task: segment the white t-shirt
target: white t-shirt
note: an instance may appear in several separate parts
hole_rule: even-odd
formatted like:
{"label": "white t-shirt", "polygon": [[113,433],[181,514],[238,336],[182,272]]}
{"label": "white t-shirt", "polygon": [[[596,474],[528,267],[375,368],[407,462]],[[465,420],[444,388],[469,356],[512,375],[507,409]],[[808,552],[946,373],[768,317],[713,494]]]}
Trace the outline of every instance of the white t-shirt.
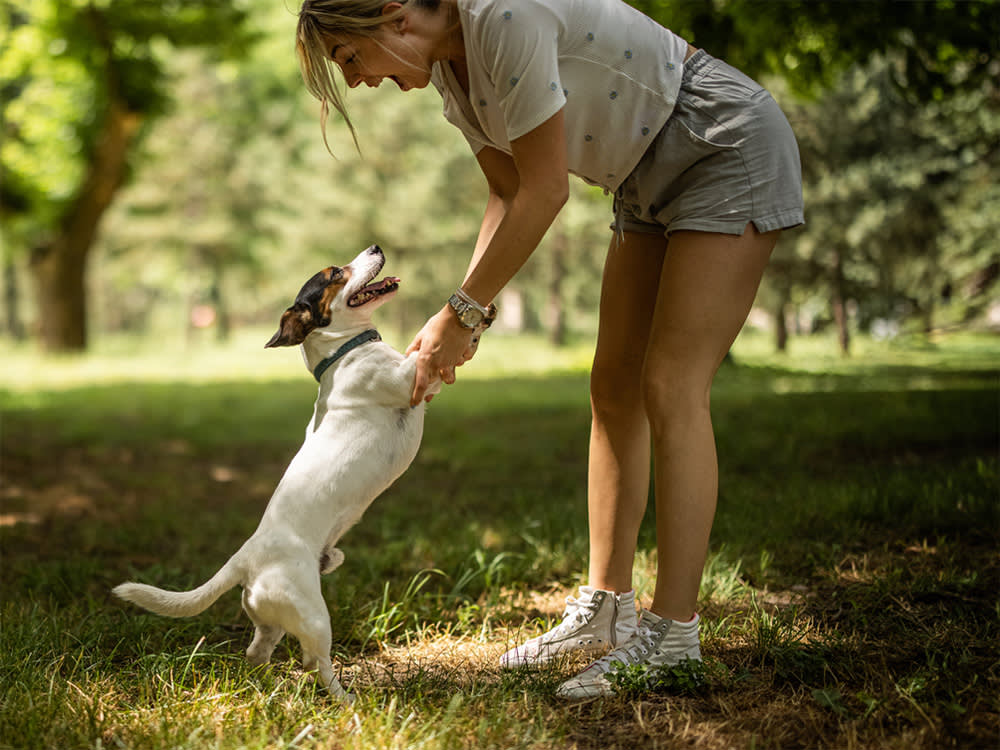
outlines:
{"label": "white t-shirt", "polygon": [[461,130],[475,152],[489,145],[510,154],[510,142],[536,128],[564,107],[569,171],[613,192],[630,173],[670,115],[680,87],[687,42],[620,0],[458,0],[469,76],[469,94],[467,98],[447,63],[434,63],[431,80],[442,95],[444,116]]}

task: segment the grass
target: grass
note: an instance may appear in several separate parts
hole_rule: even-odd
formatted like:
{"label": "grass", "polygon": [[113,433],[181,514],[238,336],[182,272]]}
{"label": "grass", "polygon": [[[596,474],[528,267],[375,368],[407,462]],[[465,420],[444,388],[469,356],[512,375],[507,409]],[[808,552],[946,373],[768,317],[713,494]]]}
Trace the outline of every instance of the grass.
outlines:
{"label": "grass", "polygon": [[[701,594],[704,666],[661,675],[647,691],[643,675],[623,675],[620,696],[570,705],[555,698],[555,687],[579,664],[569,660],[538,670],[500,671],[497,656],[558,619],[565,598],[583,580],[586,558],[587,345],[551,355],[540,342],[495,338],[430,407],[422,450],[406,475],[380,499],[342,542],[347,562],[325,581],[337,664],[360,698],[349,710],[328,699],[299,668],[297,643],[282,643],[271,666],[252,670],[242,658],[251,633],[234,590],[201,616],[175,622],[114,602],[108,589],[129,577],[181,589],[202,582],[250,535],[308,420],[314,389],[295,352],[260,351],[266,332],[220,351],[202,345],[181,353],[106,349],[89,359],[48,360],[8,347],[0,388],[0,550],[0,748],[579,748],[884,748],[995,747],[1000,741],[1000,512],[997,456],[1000,341],[979,336],[881,346],[859,340],[859,355],[846,362],[803,339],[784,358],[768,354],[767,342],[743,336],[712,393],[722,476],[718,514]],[[640,598],[649,602],[655,567],[651,510],[641,534],[635,580]]]}

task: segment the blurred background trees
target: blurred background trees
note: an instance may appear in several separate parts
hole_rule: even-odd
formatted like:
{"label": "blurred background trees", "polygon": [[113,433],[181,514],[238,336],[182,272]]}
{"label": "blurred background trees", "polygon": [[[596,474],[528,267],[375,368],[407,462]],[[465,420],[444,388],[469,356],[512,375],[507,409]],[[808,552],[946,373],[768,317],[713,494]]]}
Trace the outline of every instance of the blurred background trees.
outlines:
{"label": "blurred background trees", "polygon": [[245,52],[248,39],[241,33],[247,12],[229,0],[216,0],[195,4],[177,2],[151,3],[140,0],[6,0],[0,7],[5,32],[0,64],[3,105],[3,215],[5,242],[29,257],[39,303],[35,324],[47,349],[83,349],[87,342],[85,273],[104,213],[116,198],[132,163],[132,151],[142,129],[151,129],[171,99],[166,62],[173,50],[192,45],[206,46],[219,55]]}
{"label": "blurred background trees", "polygon": [[[0,92],[2,96],[0,204],[3,238],[4,324],[8,335],[34,335],[49,351],[83,350],[91,332],[148,334],[209,328],[222,337],[235,325],[271,324],[306,276],[377,241],[388,252],[390,273],[403,277],[403,295],[386,313],[401,331],[413,330],[438,307],[465,271],[485,196],[485,184],[461,136],[440,116],[440,100],[432,89],[402,95],[391,86],[349,91],[348,102],[360,135],[360,155],[339,120],[329,122],[332,159],[319,136],[318,105],[303,91],[293,50],[296,4],[266,0],[213,0],[197,3],[126,0],[0,0]],[[997,299],[995,279],[1000,271],[1000,88],[1000,8],[996,2],[752,2],[748,0],[637,0],[634,4],[697,44],[763,80],[779,99],[799,137],[805,175],[808,225],[783,237],[757,303],[780,348],[789,336],[839,325],[841,347],[847,352],[852,329],[888,336],[899,330],[985,324]],[[601,268],[609,236],[610,197],[576,182],[571,202],[502,301],[506,326],[546,332],[555,343],[594,331]]]}

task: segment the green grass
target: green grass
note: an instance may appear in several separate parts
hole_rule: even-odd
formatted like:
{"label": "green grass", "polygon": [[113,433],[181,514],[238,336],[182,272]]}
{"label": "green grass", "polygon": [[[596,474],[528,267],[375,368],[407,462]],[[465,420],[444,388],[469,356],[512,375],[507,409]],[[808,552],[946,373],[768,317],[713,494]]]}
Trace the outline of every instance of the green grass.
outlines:
{"label": "green grass", "polygon": [[[997,454],[1000,341],[979,336],[880,346],[862,340],[850,361],[830,355],[829,344],[794,339],[791,354],[773,357],[762,339],[742,337],[712,392],[721,470],[719,509],[701,595],[705,667],[663,675],[644,693],[639,675],[623,675],[621,696],[581,705],[559,702],[554,687],[579,664],[558,663],[541,670],[501,672],[498,654],[557,619],[565,597],[582,581],[586,563],[585,477],[588,418],[586,343],[552,355],[540,341],[494,338],[428,410],[424,443],[414,464],[342,542],[347,562],[324,583],[334,628],[334,659],[360,698],[349,710],[328,699],[299,668],[297,643],[282,643],[271,666],[252,670],[241,657],[251,635],[235,590],[198,618],[163,619],[113,601],[109,588],[129,577],[183,589],[206,580],[253,529],[307,422],[315,389],[295,351],[263,351],[262,335],[239,339],[227,348],[132,352],[110,346],[89,358],[51,360],[9,347],[0,381],[0,550],[0,748],[460,748],[805,747],[925,748],[995,746],[1000,735],[1000,516]],[[649,602],[655,567],[651,510],[641,534],[635,580],[640,598]]]}

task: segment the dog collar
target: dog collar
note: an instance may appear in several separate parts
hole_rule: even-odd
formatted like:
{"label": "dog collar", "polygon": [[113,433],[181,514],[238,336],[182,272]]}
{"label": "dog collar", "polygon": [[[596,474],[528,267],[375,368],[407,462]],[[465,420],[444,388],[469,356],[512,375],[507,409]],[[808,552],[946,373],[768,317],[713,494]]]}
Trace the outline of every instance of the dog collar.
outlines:
{"label": "dog collar", "polygon": [[372,341],[378,341],[382,339],[376,329],[369,329],[351,339],[344,344],[332,355],[322,360],[313,371],[315,379],[319,382],[326,370],[338,360],[351,351],[359,346]]}

